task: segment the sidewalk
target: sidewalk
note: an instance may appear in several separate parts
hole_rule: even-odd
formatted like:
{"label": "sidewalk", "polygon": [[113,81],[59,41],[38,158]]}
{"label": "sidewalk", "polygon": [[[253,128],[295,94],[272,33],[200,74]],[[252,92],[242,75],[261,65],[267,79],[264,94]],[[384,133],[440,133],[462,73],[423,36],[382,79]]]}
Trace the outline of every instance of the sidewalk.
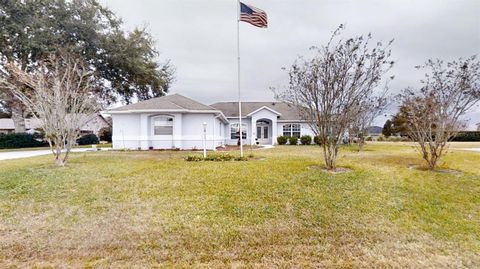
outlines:
{"label": "sidewalk", "polygon": [[[52,154],[51,150],[47,149],[49,150],[39,150],[21,151],[1,152],[0,153],[0,161],[2,160],[6,160],[24,158],[39,156],[44,155]],[[76,148],[71,150],[71,152],[83,152],[92,151],[92,148]],[[106,149],[101,149],[104,150]]]}

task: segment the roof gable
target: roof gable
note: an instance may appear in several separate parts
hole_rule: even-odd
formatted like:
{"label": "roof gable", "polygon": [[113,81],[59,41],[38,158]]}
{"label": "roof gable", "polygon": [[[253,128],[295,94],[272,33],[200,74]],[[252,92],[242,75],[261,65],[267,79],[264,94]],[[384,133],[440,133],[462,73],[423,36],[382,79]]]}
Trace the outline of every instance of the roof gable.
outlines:
{"label": "roof gable", "polygon": [[[272,111],[274,111],[279,114],[279,120],[288,120],[297,121],[301,119],[300,113],[296,107],[284,102],[242,102],[242,116],[247,117],[251,114],[265,107]],[[210,106],[223,112],[226,117],[231,118],[238,117],[238,102],[218,102]]]}
{"label": "roof gable", "polygon": [[274,110],[273,109],[266,106],[263,106],[253,111],[248,114],[247,115],[247,116],[251,116],[256,113],[262,110],[267,110],[275,114],[280,116],[282,114]]}
{"label": "roof gable", "polygon": [[133,104],[127,105],[109,110],[109,112],[113,112],[130,111],[134,112],[136,110],[198,110],[206,110],[204,111],[216,110],[210,106],[201,103],[191,99],[179,94],[172,94],[143,101]]}

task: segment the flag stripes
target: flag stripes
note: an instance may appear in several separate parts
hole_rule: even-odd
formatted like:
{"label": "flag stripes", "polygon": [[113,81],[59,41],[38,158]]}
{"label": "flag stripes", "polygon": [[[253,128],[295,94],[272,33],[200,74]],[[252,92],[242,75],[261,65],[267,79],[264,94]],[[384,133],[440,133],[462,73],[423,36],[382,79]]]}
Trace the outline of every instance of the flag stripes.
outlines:
{"label": "flag stripes", "polygon": [[246,22],[257,27],[263,28],[267,28],[268,25],[267,20],[267,14],[263,10],[244,4],[240,2],[240,21]]}

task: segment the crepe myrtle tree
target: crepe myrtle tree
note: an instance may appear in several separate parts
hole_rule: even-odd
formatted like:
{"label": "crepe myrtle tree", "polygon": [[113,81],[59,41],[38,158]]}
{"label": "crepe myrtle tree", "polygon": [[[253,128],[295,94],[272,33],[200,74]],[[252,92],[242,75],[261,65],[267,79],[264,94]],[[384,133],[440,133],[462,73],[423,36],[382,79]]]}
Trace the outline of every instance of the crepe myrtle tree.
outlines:
{"label": "crepe myrtle tree", "polygon": [[311,48],[314,54],[312,58],[308,59],[301,57],[296,60],[289,70],[289,86],[280,91],[276,91],[276,97],[297,107],[303,119],[307,121],[320,140],[322,145],[325,163],[328,170],[336,170],[336,162],[340,143],[348,130],[357,119],[359,114],[369,105],[378,88],[382,88],[380,92],[387,92],[387,83],[381,87],[383,78],[395,63],[390,58],[391,54],[390,47],[393,40],[384,45],[381,41],[371,45],[372,38],[371,34],[352,37],[347,39],[339,37],[344,28],[341,24],[334,32],[326,45]]}
{"label": "crepe myrtle tree", "polygon": [[[65,166],[72,147],[80,136],[80,130],[94,114],[100,110],[101,106],[99,99],[100,91],[97,79],[84,61],[66,54],[51,55],[26,71],[13,61],[5,65],[4,75],[0,77],[0,83],[5,87],[10,89],[15,96],[39,122],[54,156],[56,165]],[[18,83],[29,87],[30,91],[25,91],[11,83],[9,79],[5,79],[5,73]]]}
{"label": "crepe myrtle tree", "polygon": [[476,55],[468,58],[445,63],[441,60],[428,60],[425,65],[416,67],[422,70],[426,70],[425,77],[421,82],[421,89],[406,88],[399,96],[402,106],[402,116],[405,122],[404,127],[407,133],[416,144],[419,151],[431,170],[437,168],[439,161],[447,148],[447,142],[461,130],[466,124],[459,118],[480,101],[480,63]]}

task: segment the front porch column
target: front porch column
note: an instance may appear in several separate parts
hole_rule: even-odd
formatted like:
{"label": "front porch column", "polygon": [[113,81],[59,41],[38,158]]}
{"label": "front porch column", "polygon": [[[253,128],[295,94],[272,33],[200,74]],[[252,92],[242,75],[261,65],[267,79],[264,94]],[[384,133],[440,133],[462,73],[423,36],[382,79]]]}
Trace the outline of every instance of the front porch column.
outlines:
{"label": "front porch column", "polygon": [[272,141],[271,144],[274,145],[275,145],[277,141],[278,133],[277,119],[276,117],[272,119],[272,127],[271,125],[272,133],[272,138],[271,136]]}

